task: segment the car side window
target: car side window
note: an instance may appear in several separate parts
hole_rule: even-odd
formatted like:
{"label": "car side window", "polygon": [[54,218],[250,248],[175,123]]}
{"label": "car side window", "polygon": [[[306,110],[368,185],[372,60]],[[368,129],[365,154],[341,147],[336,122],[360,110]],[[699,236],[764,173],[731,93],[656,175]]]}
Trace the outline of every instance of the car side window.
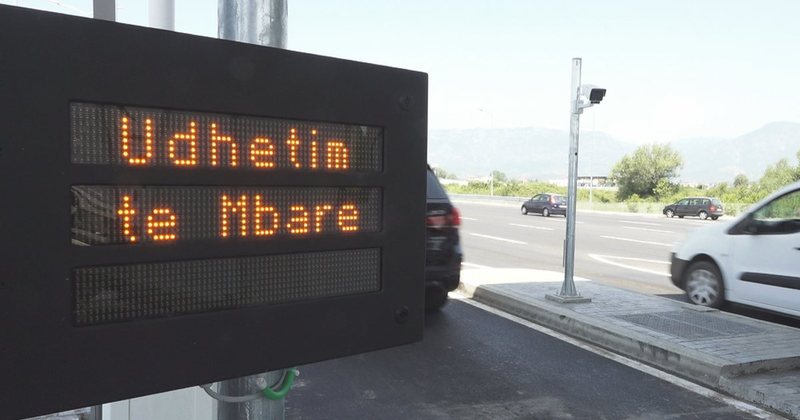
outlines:
{"label": "car side window", "polygon": [[773,200],[753,213],[752,218],[759,226],[759,230],[765,233],[791,233],[800,232],[800,190],[796,190]]}
{"label": "car side window", "polygon": [[800,189],[777,198],[764,206],[755,212],[753,218],[760,221],[769,221],[792,220],[800,219]]}
{"label": "car side window", "polygon": [[679,205],[688,205],[689,201],[688,199],[685,199],[680,201],[676,204]]}

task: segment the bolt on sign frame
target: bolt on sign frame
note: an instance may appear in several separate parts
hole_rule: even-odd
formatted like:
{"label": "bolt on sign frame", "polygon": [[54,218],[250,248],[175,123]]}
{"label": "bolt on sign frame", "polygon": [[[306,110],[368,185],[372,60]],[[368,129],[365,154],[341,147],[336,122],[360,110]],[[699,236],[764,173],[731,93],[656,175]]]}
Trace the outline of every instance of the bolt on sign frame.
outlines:
{"label": "bolt on sign frame", "polygon": [[420,341],[424,314],[424,232],[427,112],[427,74],[214,39],[0,5],[0,336],[0,403],[4,416],[25,417],[144,395]]}

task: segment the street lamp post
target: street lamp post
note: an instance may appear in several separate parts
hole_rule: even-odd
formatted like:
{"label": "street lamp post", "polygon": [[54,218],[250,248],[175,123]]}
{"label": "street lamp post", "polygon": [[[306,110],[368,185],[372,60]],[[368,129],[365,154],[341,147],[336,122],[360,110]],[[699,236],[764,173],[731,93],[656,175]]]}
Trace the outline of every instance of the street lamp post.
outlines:
{"label": "street lamp post", "polygon": [[[493,180],[494,182],[494,168],[492,168],[492,163],[495,159],[490,159],[490,175],[489,180],[490,192],[490,196],[494,196]],[[489,134],[491,137],[491,132],[493,128],[493,113],[485,108],[481,108],[477,111],[486,113],[489,117]]]}
{"label": "street lamp post", "polygon": [[605,95],[606,90],[590,85],[581,85],[581,68],[582,62],[581,58],[572,58],[572,78],[570,98],[570,136],[569,169],[566,236],[564,250],[564,260],[565,274],[561,289],[558,294],[547,294],[545,298],[561,303],[586,303],[591,302],[591,298],[583,297],[577,292],[574,281],[575,228],[577,188],[580,115],[584,109],[600,103]]}

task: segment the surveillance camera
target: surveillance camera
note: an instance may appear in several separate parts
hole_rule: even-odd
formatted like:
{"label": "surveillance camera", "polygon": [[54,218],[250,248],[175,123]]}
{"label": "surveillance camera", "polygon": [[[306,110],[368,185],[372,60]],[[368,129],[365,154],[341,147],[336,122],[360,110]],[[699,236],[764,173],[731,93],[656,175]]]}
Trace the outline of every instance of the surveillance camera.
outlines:
{"label": "surveillance camera", "polygon": [[580,85],[580,96],[584,97],[588,97],[588,101],[592,104],[599,104],[603,99],[606,93],[606,89],[600,88],[594,85]]}
{"label": "surveillance camera", "polygon": [[599,88],[595,88],[590,90],[589,98],[590,102],[594,104],[599,104],[602,100],[604,97],[606,93],[606,89]]}

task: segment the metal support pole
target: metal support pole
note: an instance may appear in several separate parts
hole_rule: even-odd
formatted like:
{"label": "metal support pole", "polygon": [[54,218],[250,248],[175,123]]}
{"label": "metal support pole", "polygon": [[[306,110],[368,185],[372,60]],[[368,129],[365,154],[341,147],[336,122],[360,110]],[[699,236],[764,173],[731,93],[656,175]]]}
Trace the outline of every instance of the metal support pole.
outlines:
{"label": "metal support pole", "polygon": [[149,0],[148,7],[148,15],[149,27],[167,30],[174,31],[175,15],[175,7],[174,0]]}
{"label": "metal support pole", "polygon": [[572,78],[570,104],[570,111],[571,115],[570,124],[569,178],[568,183],[567,217],[566,238],[564,250],[565,262],[565,275],[559,295],[547,294],[545,298],[562,303],[588,303],[592,299],[581,297],[574,284],[575,228],[577,193],[578,161],[579,131],[580,115],[583,111],[579,106],[579,91],[581,83],[581,58],[573,58],[572,63]]}
{"label": "metal support pole", "polygon": [[[284,420],[284,400],[270,400],[266,398],[261,398],[255,400],[238,403],[217,402],[217,420]],[[275,385],[282,380],[282,371],[275,371],[222,381],[219,384],[219,394],[235,396],[256,394],[266,387]]]}
{"label": "metal support pole", "polygon": [[116,5],[116,0],[93,0],[93,18],[98,19],[112,21],[116,21],[115,15]]}
{"label": "metal support pole", "polygon": [[[287,0],[218,0],[218,38],[280,48],[286,48],[288,11]],[[241,403],[217,403],[217,420],[284,420],[284,400],[273,400],[261,398]],[[282,379],[282,371],[274,371],[220,382],[219,393],[227,395],[249,395],[257,392],[267,386],[272,386]],[[255,335],[263,332],[254,332]]]}
{"label": "metal support pole", "polygon": [[280,48],[286,48],[287,40],[288,0],[218,0],[218,38]]}

